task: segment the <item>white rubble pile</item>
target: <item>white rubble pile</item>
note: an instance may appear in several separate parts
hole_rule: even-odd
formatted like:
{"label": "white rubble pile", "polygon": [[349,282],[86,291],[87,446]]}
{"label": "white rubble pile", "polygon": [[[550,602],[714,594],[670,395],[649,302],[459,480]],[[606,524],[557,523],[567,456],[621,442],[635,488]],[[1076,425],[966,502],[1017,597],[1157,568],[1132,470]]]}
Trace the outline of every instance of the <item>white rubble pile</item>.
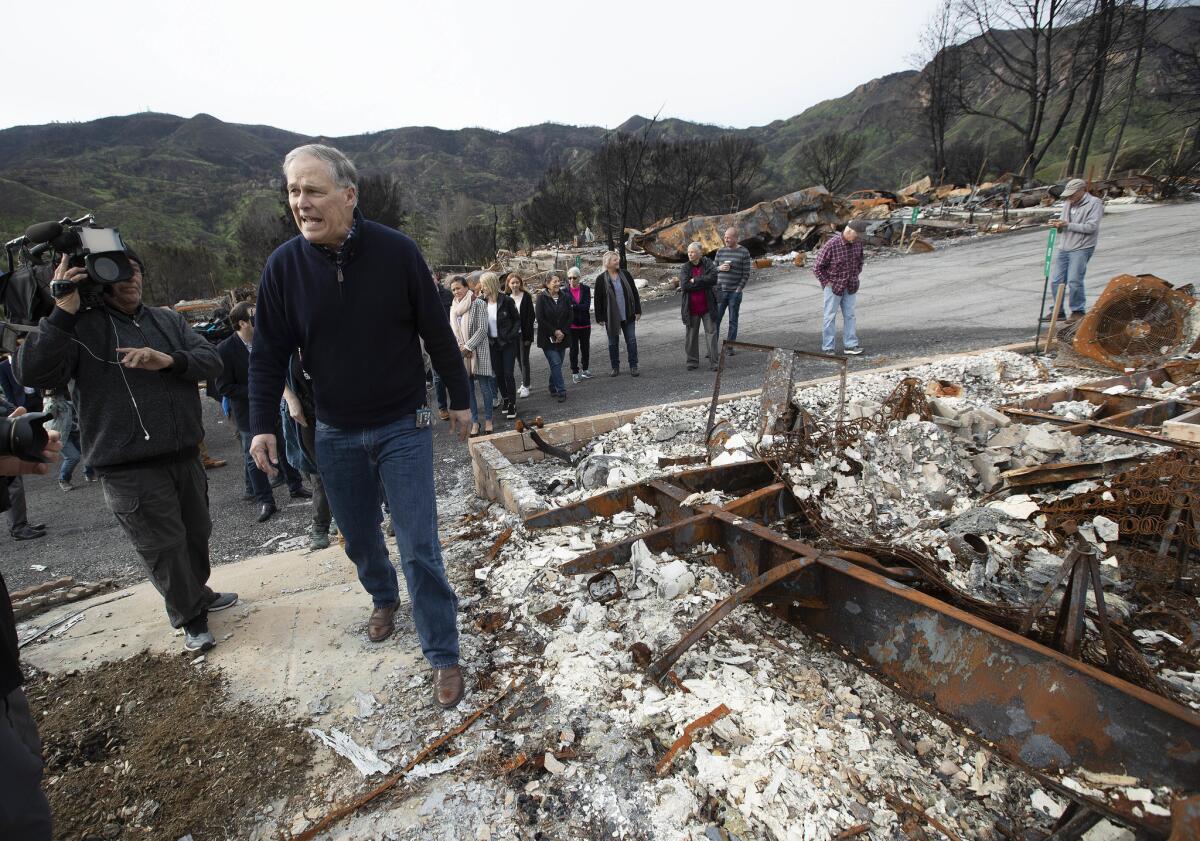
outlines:
{"label": "white rubble pile", "polygon": [[[556,570],[563,561],[648,528],[653,514],[643,510],[626,521],[598,517],[581,524],[528,532],[506,518],[493,526],[515,528],[494,562],[476,573],[488,593],[467,615],[503,611],[508,617],[495,644],[478,641],[476,651],[492,650],[486,666],[498,686],[521,675],[530,695],[549,701],[537,718],[519,717],[499,738],[505,754],[550,752],[543,773],[512,772],[506,784],[520,791],[515,799],[454,800],[455,819],[461,827],[485,821],[494,838],[529,837],[513,833],[516,823],[550,837],[703,838],[714,822],[709,803],[720,803],[725,829],[740,839],[823,839],[863,822],[872,826],[869,837],[894,838],[901,822],[890,797],[918,804],[968,838],[1000,838],[996,821],[1023,814],[1026,825],[1050,825],[1049,817],[1035,810],[1031,798],[1042,791],[1031,778],[993,759],[946,726],[797,632],[749,605],[741,607],[685,654],[673,668],[686,692],[665,681],[662,689],[649,682],[634,659],[635,645],[645,645],[655,658],[670,647],[712,606],[736,590],[736,581],[704,562],[716,550],[701,543],[689,558],[653,553],[641,542],[634,544],[631,564],[613,569],[624,595],[602,605],[588,597],[587,576],[565,576]],[[694,746],[681,752],[660,779],[654,767],[687,725],[724,703],[731,714],[696,734]],[[464,558],[478,558],[489,537],[452,551]],[[554,749],[570,743],[575,758],[553,759]],[[563,617],[547,625],[535,617],[557,608]],[[490,782],[503,790],[506,780],[493,777]]]}
{"label": "white rubble pile", "polygon": [[[543,495],[546,507],[561,507],[595,494],[694,466],[659,467],[659,459],[705,455],[704,433],[707,420],[707,407],[686,407],[664,406],[643,413],[636,420],[593,439],[577,454],[576,467],[572,467],[553,459],[522,465],[522,472],[531,486]],[[747,445],[759,423],[759,403],[754,397],[721,403],[717,417],[728,419],[741,433]]]}

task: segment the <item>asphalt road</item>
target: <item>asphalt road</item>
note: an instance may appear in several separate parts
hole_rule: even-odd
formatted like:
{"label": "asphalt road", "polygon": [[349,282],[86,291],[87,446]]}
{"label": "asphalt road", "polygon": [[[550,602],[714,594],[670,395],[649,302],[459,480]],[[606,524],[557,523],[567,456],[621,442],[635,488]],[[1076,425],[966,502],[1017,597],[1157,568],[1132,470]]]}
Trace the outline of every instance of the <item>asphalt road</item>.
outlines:
{"label": "asphalt road", "polygon": [[[858,300],[859,335],[867,353],[851,361],[855,370],[916,356],[986,347],[1032,338],[1041,294],[1045,232],[1032,232],[956,242],[927,255],[877,255],[868,259]],[[75,491],[62,493],[52,477],[26,479],[31,521],[48,524],[47,537],[20,543],[0,535],[0,569],[12,590],[67,574],[88,581],[111,576],[128,582],[142,577],[139,561],[104,504],[99,486],[85,485],[77,471]],[[606,344],[598,329],[593,331],[593,379],[575,386],[568,380],[568,401],[560,405],[547,394],[545,358],[534,348],[532,396],[518,403],[523,417],[542,416],[547,422],[710,395],[714,376],[706,369],[685,371],[678,297],[649,303],[638,326],[641,377],[608,376]],[[1088,298],[1094,301],[1108,279],[1120,273],[1153,273],[1177,284],[1195,281],[1200,230],[1200,201],[1187,204],[1128,209],[1105,216],[1099,247],[1089,267]],[[214,526],[212,549],[214,565],[258,553],[267,540],[278,535],[298,536],[307,528],[310,506],[295,501],[264,526],[254,522],[255,506],[239,501],[242,488],[240,453],[227,420],[221,419],[214,402],[204,399],[210,453],[230,460],[230,465],[210,473],[210,504]],[[809,270],[788,268],[757,272],[746,290],[738,337],[745,341],[819,351],[821,291]],[[450,439],[446,424],[438,422],[435,458],[439,495],[467,493],[470,469],[465,446]],[[754,388],[761,383],[764,360],[760,355],[740,354],[728,362],[722,389],[732,391]],[[797,376],[813,377],[832,372],[824,362],[805,362]],[[498,417],[497,430],[511,429],[511,422]],[[277,501],[288,502],[286,489],[276,489]]]}

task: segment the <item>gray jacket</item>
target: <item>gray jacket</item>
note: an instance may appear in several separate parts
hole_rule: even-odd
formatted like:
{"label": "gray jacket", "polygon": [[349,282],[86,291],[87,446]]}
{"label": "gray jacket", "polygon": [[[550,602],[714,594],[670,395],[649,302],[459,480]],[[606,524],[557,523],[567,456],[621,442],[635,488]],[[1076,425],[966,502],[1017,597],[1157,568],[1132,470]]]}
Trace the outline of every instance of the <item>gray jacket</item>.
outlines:
{"label": "gray jacket", "polygon": [[[181,315],[167,308],[143,307],[132,317],[104,306],[72,315],[56,307],[50,316],[41,320],[38,331],[31,332],[16,356],[14,372],[21,383],[41,388],[59,388],[74,380],[73,400],[79,423],[84,461],[99,470],[154,459],[186,454],[195,449],[204,437],[198,381],[214,378],[222,368],[216,349],[191,329]],[[148,347],[172,355],[173,365],[162,371],[127,369],[117,364],[116,347]]]}
{"label": "gray jacket", "polygon": [[1072,251],[1095,246],[1098,241],[1100,223],[1104,210],[1103,202],[1098,198],[1090,194],[1086,194],[1079,202],[1073,205],[1065,203],[1060,219],[1068,223],[1067,227],[1059,232],[1057,239],[1057,248],[1063,251]]}

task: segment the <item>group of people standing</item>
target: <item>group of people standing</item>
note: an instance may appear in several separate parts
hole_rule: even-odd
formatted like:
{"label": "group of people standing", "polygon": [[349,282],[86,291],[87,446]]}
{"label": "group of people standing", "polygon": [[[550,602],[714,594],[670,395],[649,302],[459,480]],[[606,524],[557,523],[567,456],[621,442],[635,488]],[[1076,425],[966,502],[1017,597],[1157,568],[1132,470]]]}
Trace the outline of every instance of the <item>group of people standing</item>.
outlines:
{"label": "group of people standing", "polygon": [[[641,303],[631,274],[620,267],[618,254],[610,251],[603,256],[603,269],[589,286],[576,266],[566,271],[566,287],[559,271],[549,273],[543,290],[535,294],[526,289],[523,278],[514,271],[502,276],[495,271],[449,277],[448,288],[438,285],[450,325],[470,378],[470,436],[493,434],[496,408],[510,420],[517,417],[517,399],[529,397],[531,380],[530,351],[534,343],[541,349],[549,365],[548,391],[560,404],[568,398],[563,366],[569,364],[574,384],[590,378],[590,349],[593,307],[597,323],[607,327],[612,377],[620,374],[620,339],[624,339],[630,375],[639,376],[635,324],[641,315]],[[449,419],[445,392],[435,373],[434,384],[441,419]],[[515,375],[520,370],[520,386]]]}

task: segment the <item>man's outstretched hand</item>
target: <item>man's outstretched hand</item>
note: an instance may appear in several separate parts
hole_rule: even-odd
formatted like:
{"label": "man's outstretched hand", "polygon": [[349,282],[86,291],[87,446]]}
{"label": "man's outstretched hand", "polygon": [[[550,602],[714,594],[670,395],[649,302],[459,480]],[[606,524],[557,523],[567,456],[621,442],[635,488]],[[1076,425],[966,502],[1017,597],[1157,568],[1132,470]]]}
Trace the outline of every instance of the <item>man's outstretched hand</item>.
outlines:
{"label": "man's outstretched hand", "polygon": [[250,448],[250,453],[257,467],[269,477],[273,478],[277,475],[278,455],[276,435],[272,434],[258,434],[253,437]]}
{"label": "man's outstretched hand", "polygon": [[467,440],[471,421],[470,411],[467,409],[454,410],[449,410],[451,427],[452,432],[463,441]]}
{"label": "man's outstretched hand", "polygon": [[[47,474],[50,470],[51,464],[25,461],[15,456],[0,457],[0,476],[13,476]],[[48,430],[49,441],[42,455],[52,461],[57,460],[62,447],[58,432]],[[18,407],[8,418],[16,418],[27,413],[25,407]]]}

